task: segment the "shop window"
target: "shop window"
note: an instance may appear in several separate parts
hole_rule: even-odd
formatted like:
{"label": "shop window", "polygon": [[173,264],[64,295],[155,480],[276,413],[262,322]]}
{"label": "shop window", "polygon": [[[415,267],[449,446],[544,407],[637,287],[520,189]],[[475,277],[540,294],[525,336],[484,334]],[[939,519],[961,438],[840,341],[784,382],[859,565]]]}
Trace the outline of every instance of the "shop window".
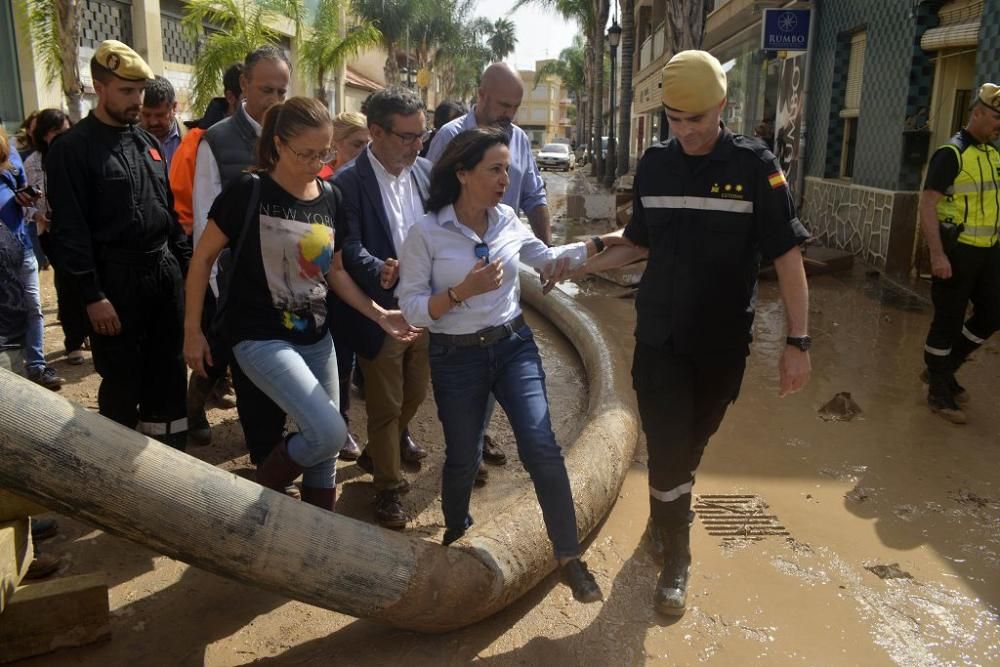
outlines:
{"label": "shop window", "polygon": [[959,89],[955,91],[955,101],[952,114],[952,122],[949,136],[952,136],[960,130],[965,124],[965,120],[972,102],[972,90],[966,89]]}
{"label": "shop window", "polygon": [[853,178],[863,83],[864,65],[867,39],[866,32],[859,32],[852,36],[850,42],[850,52],[845,91],[844,105],[839,114],[843,124],[843,142],[842,146],[840,176],[844,178]]}

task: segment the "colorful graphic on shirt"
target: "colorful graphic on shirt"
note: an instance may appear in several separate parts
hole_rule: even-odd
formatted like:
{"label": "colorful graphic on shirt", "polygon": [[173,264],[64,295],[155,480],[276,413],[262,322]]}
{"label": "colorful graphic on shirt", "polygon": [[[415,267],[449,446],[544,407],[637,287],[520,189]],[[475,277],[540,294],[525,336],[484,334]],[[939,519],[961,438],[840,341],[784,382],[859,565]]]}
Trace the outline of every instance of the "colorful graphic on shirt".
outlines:
{"label": "colorful graphic on shirt", "polygon": [[308,222],[294,220],[289,217],[307,217],[301,210],[261,206],[260,233],[261,251],[265,273],[273,304],[279,312],[282,326],[289,331],[302,332],[322,326],[326,318],[326,275],[331,268],[334,240],[333,221],[329,215],[308,212]]}

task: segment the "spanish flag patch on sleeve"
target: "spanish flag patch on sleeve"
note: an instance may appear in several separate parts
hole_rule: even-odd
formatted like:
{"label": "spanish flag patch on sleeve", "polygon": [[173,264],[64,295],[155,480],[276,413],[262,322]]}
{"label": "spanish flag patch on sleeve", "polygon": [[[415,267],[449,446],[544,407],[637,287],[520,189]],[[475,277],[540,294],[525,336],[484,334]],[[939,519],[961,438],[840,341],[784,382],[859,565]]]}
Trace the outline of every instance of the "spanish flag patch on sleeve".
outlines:
{"label": "spanish flag patch on sleeve", "polygon": [[780,170],[773,173],[768,176],[768,181],[772,189],[778,189],[788,184],[784,175]]}

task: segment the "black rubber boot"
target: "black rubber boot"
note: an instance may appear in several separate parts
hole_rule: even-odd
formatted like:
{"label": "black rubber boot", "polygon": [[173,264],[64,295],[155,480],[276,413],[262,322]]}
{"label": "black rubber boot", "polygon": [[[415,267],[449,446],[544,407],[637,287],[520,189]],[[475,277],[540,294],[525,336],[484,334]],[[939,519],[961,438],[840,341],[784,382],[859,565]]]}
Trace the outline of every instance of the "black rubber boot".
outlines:
{"label": "black rubber boot", "polygon": [[203,377],[196,373],[191,374],[187,395],[187,415],[188,419],[187,446],[206,446],[211,444],[211,429],[205,411],[206,402],[215,385],[216,380]]}
{"label": "black rubber boot", "polygon": [[654,604],[656,611],[664,615],[679,616],[684,614],[691,561],[690,544],[690,525],[659,532],[663,546],[664,564],[655,589]]}

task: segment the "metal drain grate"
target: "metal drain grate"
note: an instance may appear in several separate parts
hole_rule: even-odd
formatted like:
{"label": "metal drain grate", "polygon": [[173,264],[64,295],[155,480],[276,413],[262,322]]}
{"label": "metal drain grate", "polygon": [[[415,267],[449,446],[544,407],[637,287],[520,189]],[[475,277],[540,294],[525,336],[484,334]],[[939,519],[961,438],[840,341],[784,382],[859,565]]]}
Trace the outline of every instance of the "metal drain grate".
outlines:
{"label": "metal drain grate", "polygon": [[766,513],[769,507],[758,495],[707,494],[698,496],[694,508],[701,521],[710,535],[721,538],[724,543],[732,541],[756,541],[772,536],[790,536],[788,532],[775,515]]}

